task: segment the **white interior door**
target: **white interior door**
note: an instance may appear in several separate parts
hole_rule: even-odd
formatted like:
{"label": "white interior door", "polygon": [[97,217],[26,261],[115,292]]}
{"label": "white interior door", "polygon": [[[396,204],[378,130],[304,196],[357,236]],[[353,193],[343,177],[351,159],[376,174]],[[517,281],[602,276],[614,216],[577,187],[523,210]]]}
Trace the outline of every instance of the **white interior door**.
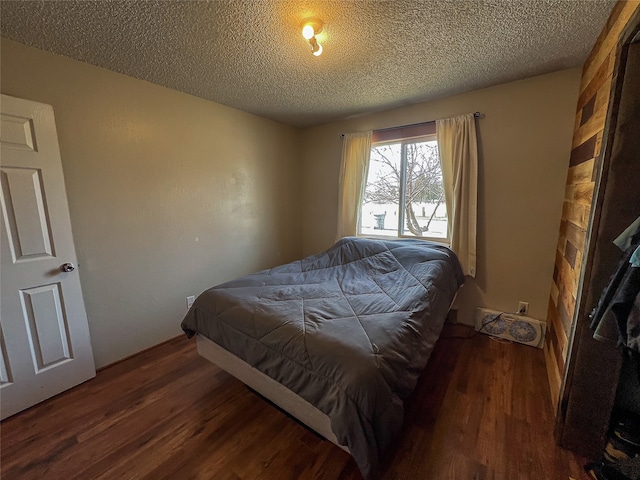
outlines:
{"label": "white interior door", "polygon": [[0,412],[3,419],[95,376],[95,368],[76,260],[53,110],[51,106],[2,95],[0,137],[1,148],[0,171],[0,200],[2,213],[0,246]]}

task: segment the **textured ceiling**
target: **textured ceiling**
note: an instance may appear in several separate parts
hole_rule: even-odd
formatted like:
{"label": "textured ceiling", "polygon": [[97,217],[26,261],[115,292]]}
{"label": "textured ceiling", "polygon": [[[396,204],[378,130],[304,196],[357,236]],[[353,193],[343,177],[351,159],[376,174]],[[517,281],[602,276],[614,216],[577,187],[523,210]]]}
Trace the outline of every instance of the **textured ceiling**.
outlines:
{"label": "textured ceiling", "polygon": [[[582,65],[616,1],[612,0],[489,0],[479,1],[447,0],[333,0],[321,1],[289,0],[145,1],[1,1],[1,33],[6,38],[296,126],[309,126],[361,114],[437,98],[549,72]],[[314,58],[300,32],[301,21],[310,15],[324,20],[324,54]]]}

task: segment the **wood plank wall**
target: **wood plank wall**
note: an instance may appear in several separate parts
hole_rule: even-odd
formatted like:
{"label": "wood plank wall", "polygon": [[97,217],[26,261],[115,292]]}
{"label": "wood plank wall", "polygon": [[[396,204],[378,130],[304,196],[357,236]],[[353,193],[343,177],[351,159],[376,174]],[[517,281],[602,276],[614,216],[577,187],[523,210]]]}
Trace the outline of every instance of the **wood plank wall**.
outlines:
{"label": "wood plank wall", "polygon": [[628,1],[619,1],[614,8],[583,67],[566,187],[555,265],[547,316],[547,335],[545,341],[545,354],[552,399],[556,410],[558,402],[571,331],[575,320],[574,315],[591,208],[593,200],[594,182],[598,172],[604,129],[609,107],[609,100],[619,38],[634,12],[640,5],[640,0]]}

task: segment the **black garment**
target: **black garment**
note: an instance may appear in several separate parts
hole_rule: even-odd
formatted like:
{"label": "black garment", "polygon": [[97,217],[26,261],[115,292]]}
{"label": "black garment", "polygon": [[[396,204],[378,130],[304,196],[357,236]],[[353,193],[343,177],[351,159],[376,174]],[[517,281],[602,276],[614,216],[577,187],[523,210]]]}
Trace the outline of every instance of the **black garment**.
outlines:
{"label": "black garment", "polygon": [[640,244],[640,230],[632,237],[631,244],[624,254],[615,272],[601,296],[597,306],[592,314],[591,328],[595,330],[594,338],[605,341],[617,341],[618,345],[628,348],[636,353],[640,353],[640,300],[639,296],[640,290],[640,268],[631,266],[629,261],[633,253]]}

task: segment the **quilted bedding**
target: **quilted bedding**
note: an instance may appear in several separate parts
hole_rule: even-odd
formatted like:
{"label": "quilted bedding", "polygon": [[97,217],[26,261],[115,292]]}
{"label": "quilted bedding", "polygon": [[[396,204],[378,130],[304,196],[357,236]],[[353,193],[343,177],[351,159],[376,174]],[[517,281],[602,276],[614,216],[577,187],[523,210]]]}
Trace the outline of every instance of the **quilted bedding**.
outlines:
{"label": "quilted bedding", "polygon": [[333,432],[341,445],[347,445],[365,479],[374,479],[380,475],[379,459],[402,427],[404,413],[403,402],[412,391],[439,335],[451,302],[464,278],[455,254],[446,247],[426,241],[410,239],[384,241],[346,237],[323,253],[213,287],[200,295],[182,322],[182,327],[189,337],[200,333],[296,393],[329,416]]}

